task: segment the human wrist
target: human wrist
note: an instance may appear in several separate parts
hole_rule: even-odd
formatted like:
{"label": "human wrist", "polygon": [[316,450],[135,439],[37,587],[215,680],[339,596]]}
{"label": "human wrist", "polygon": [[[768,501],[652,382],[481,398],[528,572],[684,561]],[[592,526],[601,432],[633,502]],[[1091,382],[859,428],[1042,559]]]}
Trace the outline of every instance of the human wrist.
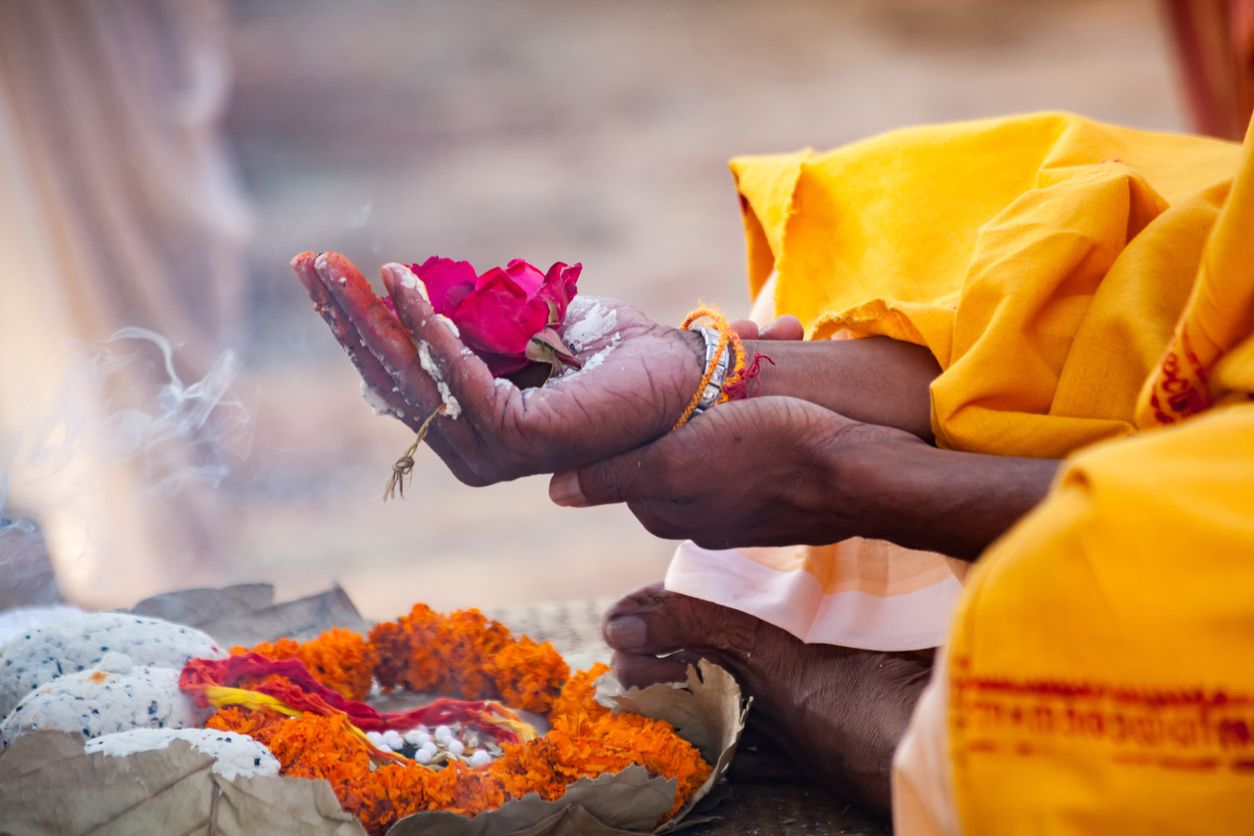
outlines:
{"label": "human wrist", "polygon": [[816,458],[825,471],[829,487],[828,496],[836,499],[839,507],[829,508],[827,513],[851,536],[900,542],[913,537],[918,524],[913,520],[925,485],[930,479],[923,474],[930,471],[939,463],[932,457],[937,450],[908,432],[873,424],[853,423],[825,446]]}
{"label": "human wrist", "polygon": [[938,552],[974,561],[989,545],[1044,499],[1061,463],[1055,460],[1009,457],[940,449],[901,433],[885,434],[877,445],[865,444],[851,460],[851,477],[866,485],[863,536],[887,540],[905,547]]}
{"label": "human wrist", "polygon": [[676,344],[674,351],[683,370],[671,378],[676,384],[664,390],[664,413],[667,421],[665,428],[670,429],[675,419],[687,406],[698,386],[705,372],[706,354],[705,340],[699,331],[674,328],[669,328],[669,336]]}
{"label": "human wrist", "polygon": [[[672,431],[680,429],[691,419],[708,411],[717,404],[744,396],[742,374],[744,359],[743,346],[733,329],[717,311],[712,309],[700,309],[685,320],[681,333],[688,335],[689,346],[699,351],[700,373],[693,394],[689,396],[686,406],[672,427]],[[710,325],[700,324],[702,320],[710,320]],[[742,390],[737,394],[732,389],[737,386]]]}
{"label": "human wrist", "polygon": [[932,439],[930,385],[940,370],[927,348],[880,337],[854,340],[751,340],[744,343],[747,356],[763,355],[771,360],[761,364],[760,371],[751,388],[753,397],[780,395],[799,398],[824,407],[860,422],[898,428],[928,442]]}

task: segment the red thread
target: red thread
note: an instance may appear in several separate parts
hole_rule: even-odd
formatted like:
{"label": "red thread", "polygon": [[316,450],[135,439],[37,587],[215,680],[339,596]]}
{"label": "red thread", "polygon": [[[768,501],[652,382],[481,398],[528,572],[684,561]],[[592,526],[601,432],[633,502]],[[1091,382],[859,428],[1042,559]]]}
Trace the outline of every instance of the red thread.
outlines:
{"label": "red thread", "polygon": [[750,396],[750,381],[757,383],[756,379],[761,371],[761,362],[765,361],[774,366],[776,361],[764,353],[755,353],[752,359],[735,379],[724,384],[724,394],[728,400],[734,401],[744,399]]}

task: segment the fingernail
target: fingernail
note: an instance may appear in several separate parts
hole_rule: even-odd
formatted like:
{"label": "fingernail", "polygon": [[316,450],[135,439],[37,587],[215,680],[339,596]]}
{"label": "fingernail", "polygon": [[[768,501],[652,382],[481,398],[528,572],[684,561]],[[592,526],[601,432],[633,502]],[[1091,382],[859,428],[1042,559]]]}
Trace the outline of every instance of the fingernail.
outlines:
{"label": "fingernail", "polygon": [[567,507],[583,507],[587,505],[586,499],[581,490],[577,473],[573,471],[554,474],[551,479],[549,490],[551,500],[557,505]]}
{"label": "fingernail", "polygon": [[639,616],[631,615],[625,615],[613,618],[606,622],[604,632],[606,641],[613,649],[628,650],[641,647],[646,644],[648,636],[647,622]]}

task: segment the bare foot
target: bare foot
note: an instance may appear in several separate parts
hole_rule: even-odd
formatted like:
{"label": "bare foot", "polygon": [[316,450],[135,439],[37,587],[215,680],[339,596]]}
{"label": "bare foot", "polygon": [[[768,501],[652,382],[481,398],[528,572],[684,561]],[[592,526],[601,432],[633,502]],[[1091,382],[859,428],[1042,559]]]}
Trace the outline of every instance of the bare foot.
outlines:
{"label": "bare foot", "polygon": [[755,702],[749,721],[755,730],[797,761],[815,781],[887,817],[890,811],[890,771],[893,752],[905,731],[914,706],[930,674],[930,661],[921,654],[872,652],[826,645],[807,645],[786,632],[745,613],[665,590],[659,585],[645,587],[619,601],[605,616],[603,634],[613,653],[613,672],[628,687],[667,681],[684,681],[687,664],[704,657],[730,670]]}

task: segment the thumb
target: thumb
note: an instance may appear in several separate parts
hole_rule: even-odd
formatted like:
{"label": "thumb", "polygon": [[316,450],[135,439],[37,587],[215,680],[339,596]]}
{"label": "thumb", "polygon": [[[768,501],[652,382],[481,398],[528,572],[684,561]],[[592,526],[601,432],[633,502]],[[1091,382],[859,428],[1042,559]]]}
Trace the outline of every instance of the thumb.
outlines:
{"label": "thumb", "polygon": [[636,499],[646,498],[655,493],[659,477],[659,465],[655,444],[580,469],[556,473],[551,479],[549,489],[550,498],[555,504],[566,507],[582,507],[625,502]]}

